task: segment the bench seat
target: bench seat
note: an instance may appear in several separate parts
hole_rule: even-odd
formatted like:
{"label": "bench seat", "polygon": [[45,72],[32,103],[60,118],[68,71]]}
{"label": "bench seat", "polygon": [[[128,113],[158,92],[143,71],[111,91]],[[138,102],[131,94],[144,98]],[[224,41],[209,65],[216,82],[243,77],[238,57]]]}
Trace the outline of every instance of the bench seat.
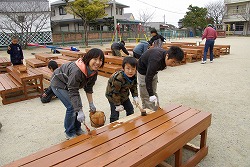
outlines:
{"label": "bench seat", "polygon": [[78,52],[74,51],[64,50],[58,49],[58,50],[62,55],[67,56],[73,57],[78,59],[79,58],[84,56],[85,54],[85,52],[80,52],[80,51]]}
{"label": "bench seat", "polygon": [[105,77],[109,77],[115,72],[123,68],[122,67],[121,65],[117,65],[105,63],[103,67],[104,68],[99,68],[98,70],[98,74]]}
{"label": "bench seat", "polygon": [[36,58],[28,58],[30,59],[25,59],[26,63],[26,65],[30,66],[34,68],[46,66],[47,65],[46,62],[43,61]]}
{"label": "bench seat", "polygon": [[[189,167],[197,165],[208,153],[208,147],[206,146],[207,130],[211,123],[211,114],[179,105],[171,105],[169,106],[147,115],[148,116],[139,116],[125,122],[121,122],[117,121],[101,128],[91,131],[91,134],[82,135],[70,140],[38,152],[29,156],[13,162],[5,166],[24,166],[28,167],[51,166],[69,166],[73,167],[78,166],[104,166],[115,167],[120,166],[151,167],[159,164],[173,154],[175,155],[175,166],[185,166]],[[195,154],[186,161],[182,161],[182,151],[186,144],[199,135],[201,135],[200,142],[200,146]]]}

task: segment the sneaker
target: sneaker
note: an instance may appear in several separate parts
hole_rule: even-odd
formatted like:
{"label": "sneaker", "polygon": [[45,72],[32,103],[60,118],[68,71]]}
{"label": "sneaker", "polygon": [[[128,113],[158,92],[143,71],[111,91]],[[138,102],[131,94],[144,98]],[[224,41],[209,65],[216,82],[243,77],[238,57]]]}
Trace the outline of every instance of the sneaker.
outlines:
{"label": "sneaker", "polygon": [[68,140],[72,139],[76,137],[76,135],[70,136],[66,134],[65,138],[66,136],[66,140]]}
{"label": "sneaker", "polygon": [[201,64],[205,64],[206,62],[207,61],[202,61]]}
{"label": "sneaker", "polygon": [[210,63],[213,63],[213,61],[210,61]]}
{"label": "sneaker", "polygon": [[77,131],[76,130],[76,135],[79,136],[83,134],[85,134],[85,132],[81,129]]}

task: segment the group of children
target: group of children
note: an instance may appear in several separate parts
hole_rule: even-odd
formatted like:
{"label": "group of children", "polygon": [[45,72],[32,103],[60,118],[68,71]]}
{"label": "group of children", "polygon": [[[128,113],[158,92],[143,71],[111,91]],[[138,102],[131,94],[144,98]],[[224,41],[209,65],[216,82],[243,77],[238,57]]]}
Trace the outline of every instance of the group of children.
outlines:
{"label": "group of children", "polygon": [[[146,43],[139,44],[134,50],[134,57],[130,56],[124,57],[122,64],[122,69],[116,72],[109,78],[106,89],[105,95],[109,102],[111,111],[110,118],[110,123],[119,119],[119,112],[126,111],[127,116],[134,113],[134,108],[129,98],[130,92],[132,95],[134,104],[137,105],[139,104],[138,90],[137,86],[139,85],[140,96],[143,109],[148,108],[155,111],[159,108],[159,99],[156,91],[158,79],[157,76],[158,71],[165,69],[168,66],[172,66],[183,59],[184,53],[179,47],[171,47],[168,51],[160,48],[163,38],[153,31],[157,37],[153,36],[151,40]],[[83,111],[83,106],[80,94],[79,89],[83,88],[86,94],[87,99],[89,103],[89,112],[95,112],[96,108],[94,104],[93,93],[93,87],[97,79],[98,73],[98,69],[103,67],[105,58],[101,49],[93,48],[82,58],[80,58],[76,61],[63,64],[59,67],[54,61],[50,61],[48,66],[53,72],[49,88],[47,88],[41,97],[42,102],[49,102],[54,95],[62,102],[66,109],[64,124],[66,136],[66,139],[70,139],[82,134],[81,123],[85,123],[85,115]],[[122,41],[111,46],[113,54],[120,56],[119,50],[120,48],[128,55],[130,54],[126,52],[125,43]],[[157,41],[158,41],[155,47],[149,49],[149,46],[153,45]],[[17,63],[18,64],[22,63],[23,55]],[[14,52],[12,49],[8,49],[8,53]]]}

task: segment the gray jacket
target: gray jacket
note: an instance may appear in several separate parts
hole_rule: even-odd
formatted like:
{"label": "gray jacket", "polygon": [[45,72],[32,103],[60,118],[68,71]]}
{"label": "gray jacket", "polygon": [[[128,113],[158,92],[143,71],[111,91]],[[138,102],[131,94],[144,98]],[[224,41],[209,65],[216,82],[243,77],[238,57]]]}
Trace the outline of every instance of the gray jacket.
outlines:
{"label": "gray jacket", "polygon": [[93,92],[93,87],[97,78],[97,72],[90,76],[87,76],[87,68],[85,72],[82,72],[80,68],[76,65],[76,62],[70,62],[64,64],[60,67],[55,70],[51,78],[51,86],[61,89],[63,89],[68,90],[69,96],[74,109],[74,111],[78,112],[82,107],[81,96],[80,98],[79,90],[80,88],[84,88],[85,92],[88,93],[92,94]]}

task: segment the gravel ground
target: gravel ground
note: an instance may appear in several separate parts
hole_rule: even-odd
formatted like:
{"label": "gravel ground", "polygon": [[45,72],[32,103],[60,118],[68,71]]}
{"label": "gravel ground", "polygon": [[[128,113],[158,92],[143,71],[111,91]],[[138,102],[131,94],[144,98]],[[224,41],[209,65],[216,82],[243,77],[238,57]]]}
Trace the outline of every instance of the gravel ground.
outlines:
{"label": "gravel ground", "polygon": [[[159,76],[158,93],[160,98],[161,106],[165,106],[171,103],[180,104],[212,113],[212,123],[208,131],[208,140],[209,152],[199,165],[201,167],[250,167],[250,130],[250,126],[249,122],[250,118],[250,58],[249,54],[250,50],[249,46],[250,38],[246,37],[229,37],[216,39],[216,44],[231,44],[231,54],[219,57],[214,62],[203,65],[197,62],[175,67],[171,67],[166,70],[159,72]],[[64,107],[58,99],[46,104],[41,103],[39,98],[29,100],[5,105],[0,104],[0,121],[3,125],[0,134],[0,166],[29,155],[33,153],[59,143],[65,140],[63,124],[65,111]],[[104,94],[108,78],[99,76],[94,89],[94,101],[97,108],[103,110],[109,117],[109,106]],[[25,58],[33,57],[30,53],[39,52],[49,52],[50,50],[46,48],[36,48],[38,49],[24,51]],[[176,39],[172,41],[190,41],[195,42],[199,40],[198,38],[191,38],[189,39]],[[83,91],[81,91],[83,104],[87,104],[87,100]],[[8,57],[6,51],[0,51],[0,55]],[[101,46],[105,48],[109,45]],[[137,113],[140,110],[136,109]],[[89,119],[86,124],[89,124]]]}

